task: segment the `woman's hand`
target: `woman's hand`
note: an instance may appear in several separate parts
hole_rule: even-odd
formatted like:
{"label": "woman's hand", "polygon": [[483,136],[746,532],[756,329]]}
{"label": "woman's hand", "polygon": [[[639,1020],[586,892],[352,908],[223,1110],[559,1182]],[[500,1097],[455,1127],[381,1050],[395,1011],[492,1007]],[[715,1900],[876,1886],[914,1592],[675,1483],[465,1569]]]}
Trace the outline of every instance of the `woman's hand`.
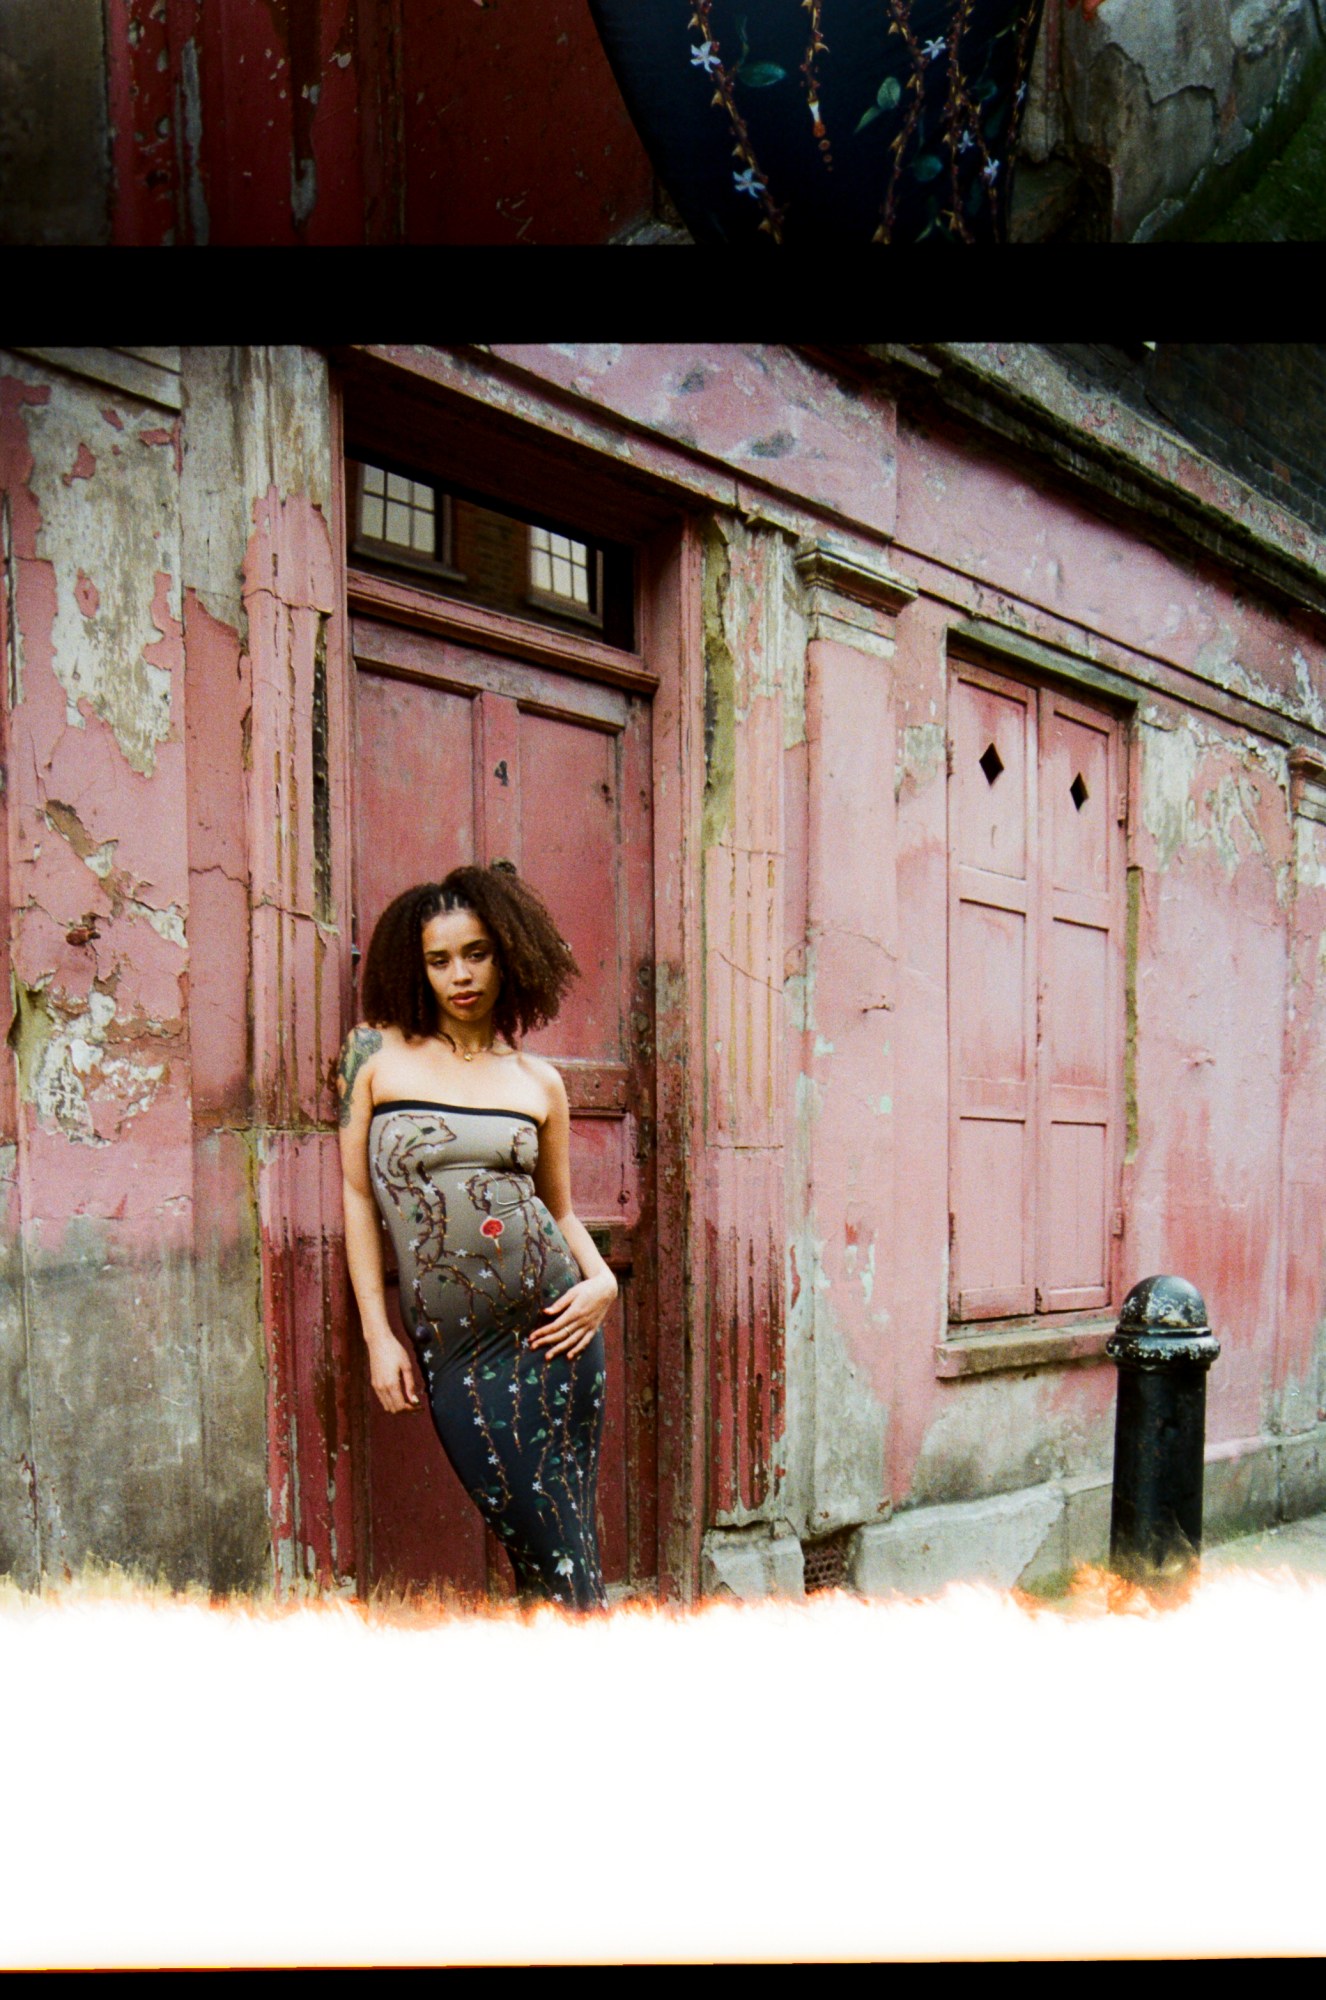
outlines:
{"label": "woman's hand", "polygon": [[395,1413],[419,1407],[419,1397],[411,1357],[396,1337],[388,1332],[369,1342],[370,1377],[373,1389],[384,1412]]}
{"label": "woman's hand", "polygon": [[545,1314],[555,1315],[544,1328],[530,1338],[529,1345],[544,1351],[547,1358],[560,1354],[572,1360],[589,1344],[617,1296],[618,1286],[611,1272],[605,1269],[595,1275],[582,1280],[544,1309]]}

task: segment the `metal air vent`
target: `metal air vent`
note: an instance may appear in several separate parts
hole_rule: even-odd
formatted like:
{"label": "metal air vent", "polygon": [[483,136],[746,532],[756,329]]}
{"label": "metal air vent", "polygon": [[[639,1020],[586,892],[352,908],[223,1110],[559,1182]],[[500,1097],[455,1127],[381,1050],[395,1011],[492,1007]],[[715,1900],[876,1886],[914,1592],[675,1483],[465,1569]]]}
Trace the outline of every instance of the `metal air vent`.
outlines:
{"label": "metal air vent", "polygon": [[807,1595],[846,1587],[846,1575],[851,1539],[855,1530],[850,1527],[813,1542],[803,1544],[804,1586]]}

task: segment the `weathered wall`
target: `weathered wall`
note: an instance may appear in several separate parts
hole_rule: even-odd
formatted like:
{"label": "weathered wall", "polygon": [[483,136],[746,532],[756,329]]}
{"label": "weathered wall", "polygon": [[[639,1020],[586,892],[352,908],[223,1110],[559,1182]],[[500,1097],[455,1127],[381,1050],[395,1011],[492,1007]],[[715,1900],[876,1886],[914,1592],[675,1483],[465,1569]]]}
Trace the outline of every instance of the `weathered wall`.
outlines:
{"label": "weathered wall", "polygon": [[[346,881],[344,829],[332,830],[346,749],[341,678],[329,692],[328,662],[341,642],[333,542],[331,408],[324,364],[297,350],[158,350],[151,367],[119,355],[69,352],[69,368],[12,358],[4,366],[3,438],[6,553],[8,899],[12,900],[13,1069],[0,1163],[6,1202],[5,1259],[14,1279],[3,1314],[5,1562],[18,1576],[57,1575],[92,1557],[234,1588],[308,1572],[343,1574],[354,1560],[349,1480],[336,1501],[335,1462],[347,1449],[344,1282],[324,1238],[335,1201],[329,1077],[344,1005],[336,914]],[[157,400],[145,403],[122,385],[141,377]]]}
{"label": "weathered wall", "polygon": [[[694,523],[666,542],[678,573],[642,613],[649,657],[661,664],[659,808],[659,981],[691,996],[685,1011],[660,994],[668,1168],[689,1190],[665,1263],[664,1317],[700,1382],[669,1389],[661,1452],[686,1459],[707,1529],[705,1582],[797,1588],[803,1547],[839,1534],[852,1576],[869,1587],[938,1581],[977,1560],[1009,1581],[1103,1552],[1114,1402],[1102,1325],[1026,1330],[998,1351],[951,1339],[948,1321],[948,683],[955,654],[1072,683],[1130,716],[1127,1140],[1123,1187],[1124,1280],[1174,1269],[1203,1290],[1225,1350],[1210,1380],[1208,1518],[1215,1528],[1326,1505],[1326,647],[1321,616],[1127,514],[897,384],[781,350],[597,348],[454,351],[433,356],[447,394],[561,433],[686,502]],[[325,361],[306,349],[217,350],[5,362],[0,420],[4,506],[5,792],[14,1018],[0,1096],[0,1563],[26,1579],[96,1556],[235,1585],[357,1574],[355,1369],[340,1234],[331,1070],[349,1002],[347,692],[334,402]],[[1164,437],[1106,409],[1100,423],[1114,453],[1166,457],[1212,518],[1244,503]],[[1239,524],[1307,572],[1311,535],[1249,500]],[[687,1587],[681,1540],[666,1553],[672,1582]]]}
{"label": "weathered wall", "polygon": [[178,491],[179,430],[166,412],[11,360],[3,378],[4,484],[9,542],[9,819],[16,1167],[10,1253],[20,1271],[26,1333],[27,1466],[34,1495],[30,1540],[17,1568],[58,1572],[89,1554],[127,1563],[150,1548],[168,1576],[196,1574],[207,1567],[208,1523],[202,1444],[202,1389],[191,1261],[192,1178],[187,980],[187,828]]}
{"label": "weathered wall", "polygon": [[[1193,698],[1202,682],[1319,730],[1326,664],[1320,633],[1239,594],[1214,570],[1145,548],[992,456],[978,465],[956,433],[905,427],[900,452],[898,567],[918,579],[931,560],[946,564],[933,581],[948,604],[919,602],[899,619],[898,889],[903,965],[898,1015],[897,1184],[908,1189],[908,1228],[899,1232],[896,1317],[910,1332],[896,1344],[892,1478],[899,1505],[1055,1487],[1020,1561],[1030,1562],[1076,1497],[1109,1477],[1114,1371],[1096,1361],[938,1380],[929,1355],[945,1335],[946,1169],[933,1143],[945,1124],[946,657],[955,601],[985,615],[987,632],[1053,641],[1065,649],[1059,671],[1091,680],[1093,661],[1134,679],[1135,757],[1130,819],[1130,1070],[1123,1251],[1128,1282],[1159,1269],[1187,1274],[1203,1290],[1225,1349],[1210,1383],[1211,1521],[1303,1504],[1278,1438],[1317,1429],[1316,1377],[1326,1316],[1326,1273],[1316,1232],[1305,1234],[1304,1178],[1320,1186],[1317,1147],[1301,1111],[1287,1124],[1287,981],[1322,952],[1321,908],[1296,890],[1296,868],[1311,877],[1314,834],[1292,822],[1285,746],[1256,727],[1256,709],[1228,719],[1146,691],[1160,661],[1184,669]],[[1313,980],[1302,994],[1292,1038],[1293,1090],[1320,1115],[1320,1036]],[[1286,1209],[1295,1215],[1294,1288],[1285,1292]]]}
{"label": "weathered wall", "polygon": [[1029,168],[1016,195],[1031,234],[1064,227],[1105,240],[1145,241],[1163,235],[1189,236],[1237,192],[1301,116],[1323,61],[1323,31],[1317,8],[1306,0],[1174,0],[1160,8],[1144,0],[1050,1],[1022,149]]}
{"label": "weathered wall", "polygon": [[1326,359],[1320,346],[1285,343],[1159,343],[1129,350],[1084,344],[1056,348],[1082,382],[1108,388],[1146,416],[1159,418],[1211,460],[1311,526],[1318,536],[1326,529],[1326,468],[1315,444],[1326,424]]}
{"label": "weathered wall", "polygon": [[192,758],[190,876],[192,902],[195,1168],[199,1193],[195,1262],[206,1290],[212,1478],[218,1521],[226,1523],[226,1559],[237,1580],[273,1562],[282,1581],[316,1575],[335,1582],[354,1570],[354,1496],[347,1470],[354,1397],[344,1349],[349,1336],[330,1072],[341,1036],[349,966],[340,914],[348,892],[344,638],[333,521],[339,504],[327,366],[307,349],[186,349],[184,356],[184,617],[189,666],[187,725]]}
{"label": "weathered wall", "polygon": [[0,13],[0,244],[100,244],[109,240],[111,199],[106,72],[102,0],[8,0]]}
{"label": "weathered wall", "polygon": [[1284,1067],[1284,1173],[1282,1197],[1282,1303],[1276,1326],[1275,1385],[1279,1400],[1278,1427],[1283,1439],[1278,1461],[1280,1507],[1289,1516],[1317,1507],[1326,1463],[1326,1318],[1322,1309],[1322,1275],[1326,1262],[1326,1072],[1326,761],[1309,753],[1291,753],[1290,795],[1294,811],[1292,879],[1289,901],[1291,948],[1288,970]]}
{"label": "weathered wall", "polygon": [[[532,410],[539,377],[570,393],[585,424],[596,409],[740,467],[742,523],[721,515],[710,532],[707,609],[706,860],[706,986],[707,1134],[731,1126],[729,1164],[703,1182],[705,1228],[726,1249],[706,1267],[709,1338],[722,1342],[737,1273],[762,1269],[766,1199],[753,1197],[759,1152],[779,1154],[786,1205],[784,1427],[765,1491],[741,1483],[754,1433],[737,1343],[715,1360],[708,1581],[743,1588],[796,1587],[803,1541],[852,1529],[848,1571],[870,1587],[938,1580],[975,1562],[1006,1580],[1048,1574],[1105,1550],[1115,1374],[1101,1353],[1111,1314],[1014,1349],[1019,1360],[955,1356],[948,1325],[947,700],[954,645],[1010,672],[1053,673],[1131,714],[1128,1096],[1122,1264],[1125,1285],[1154,1270],[1178,1270],[1202,1287],[1226,1350],[1211,1380],[1209,1514],[1212,1530],[1325,1501],[1318,1388],[1326,1314],[1317,1127],[1322,1118],[1321,909],[1315,877],[1320,821],[1291,810],[1290,745],[1322,735],[1326,648],[1319,619],[1246,587],[1213,555],[1174,550],[1042,469],[931,411],[900,419],[889,392],[801,378],[779,460],[758,466],[746,443],[773,372],[751,356],[630,350],[507,348],[501,398]],[[1066,437],[1083,421],[1101,446],[1178,481],[1207,510],[1303,553],[1302,533],[1129,410],[1059,411],[1049,380],[1035,390]],[[758,1077],[766,977],[782,985],[785,1036],[780,1119]],[[891,440],[888,488],[852,476],[853,455],[872,467],[881,435]],[[783,755],[775,773],[762,709],[780,690]],[[831,455],[807,453],[828,410],[842,412]]]}

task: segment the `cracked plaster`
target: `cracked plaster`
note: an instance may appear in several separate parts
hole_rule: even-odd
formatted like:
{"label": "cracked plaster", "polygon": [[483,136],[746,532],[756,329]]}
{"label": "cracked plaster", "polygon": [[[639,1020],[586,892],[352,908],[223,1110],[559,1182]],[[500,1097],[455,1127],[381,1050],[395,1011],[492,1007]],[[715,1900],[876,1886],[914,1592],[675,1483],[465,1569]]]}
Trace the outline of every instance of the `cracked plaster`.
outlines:
{"label": "cracked plaster", "polygon": [[[1142,818],[1156,846],[1157,867],[1166,870],[1180,849],[1211,848],[1231,879],[1245,860],[1257,855],[1275,870],[1278,900],[1282,902],[1289,882],[1284,856],[1270,853],[1263,819],[1270,791],[1279,794],[1281,812],[1289,783],[1284,753],[1248,738],[1237,741],[1203,726],[1195,717],[1186,717],[1172,728],[1145,721],[1142,725]],[[1211,768],[1216,759],[1226,767],[1218,772]]]}
{"label": "cracked plaster", "polygon": [[[36,555],[52,564],[57,603],[52,633],[54,671],[65,692],[67,724],[84,728],[83,704],[107,723],[131,768],[147,776],[154,771],[158,748],[171,734],[172,674],[149,656],[178,633],[180,621],[180,557],[173,438],[159,426],[158,413],[136,414],[125,398],[125,421],[113,426],[90,395],[63,394],[21,408],[34,464],[29,484],[39,508]],[[6,364],[22,379],[40,384],[46,377],[14,361]]]}
{"label": "cracked plaster", "polygon": [[1323,40],[1316,15],[1297,0],[1176,0],[1161,8],[1147,0],[1110,0],[1088,22],[1076,8],[1063,14],[1063,96],[1071,152],[1107,167],[1112,185],[1112,235],[1117,239],[1145,240],[1180,223],[1189,205],[1299,90]]}

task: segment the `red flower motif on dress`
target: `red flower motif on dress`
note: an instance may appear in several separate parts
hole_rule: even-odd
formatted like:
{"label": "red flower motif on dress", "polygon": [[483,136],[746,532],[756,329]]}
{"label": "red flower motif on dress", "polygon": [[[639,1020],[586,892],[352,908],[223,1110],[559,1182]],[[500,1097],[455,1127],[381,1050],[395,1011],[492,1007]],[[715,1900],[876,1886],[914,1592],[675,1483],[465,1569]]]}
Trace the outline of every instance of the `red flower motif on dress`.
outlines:
{"label": "red flower motif on dress", "polygon": [[495,1217],[490,1217],[481,1224],[480,1233],[485,1236],[496,1240],[503,1232],[504,1225],[501,1220]]}

